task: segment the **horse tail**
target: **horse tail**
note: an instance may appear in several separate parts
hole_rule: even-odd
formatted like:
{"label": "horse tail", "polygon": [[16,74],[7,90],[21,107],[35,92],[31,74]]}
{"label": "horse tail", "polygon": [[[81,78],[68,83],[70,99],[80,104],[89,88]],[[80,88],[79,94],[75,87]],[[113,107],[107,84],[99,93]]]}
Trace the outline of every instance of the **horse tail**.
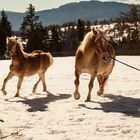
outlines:
{"label": "horse tail", "polygon": [[53,64],[54,60],[53,61],[53,56],[51,55],[52,54],[48,52],[47,55],[49,58],[50,62],[50,66]]}

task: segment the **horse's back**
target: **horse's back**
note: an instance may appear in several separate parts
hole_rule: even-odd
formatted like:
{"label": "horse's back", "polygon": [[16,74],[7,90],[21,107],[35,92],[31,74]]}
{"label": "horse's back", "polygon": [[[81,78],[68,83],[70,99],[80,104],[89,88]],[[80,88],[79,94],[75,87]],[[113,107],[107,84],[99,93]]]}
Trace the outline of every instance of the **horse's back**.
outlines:
{"label": "horse's back", "polygon": [[50,65],[48,66],[52,65],[53,61],[53,57],[52,56],[49,52],[45,52],[41,50],[37,50],[33,51],[31,54],[28,55],[30,60],[31,59],[34,61],[40,61],[40,63],[43,63],[45,65]]}
{"label": "horse's back", "polygon": [[49,66],[51,66],[53,62],[53,59],[50,53],[46,53],[42,51],[38,50],[37,50],[33,52],[28,54],[25,54],[25,60],[23,62],[23,69],[25,69],[25,75],[33,75],[38,72],[40,71],[41,72],[45,72]]}

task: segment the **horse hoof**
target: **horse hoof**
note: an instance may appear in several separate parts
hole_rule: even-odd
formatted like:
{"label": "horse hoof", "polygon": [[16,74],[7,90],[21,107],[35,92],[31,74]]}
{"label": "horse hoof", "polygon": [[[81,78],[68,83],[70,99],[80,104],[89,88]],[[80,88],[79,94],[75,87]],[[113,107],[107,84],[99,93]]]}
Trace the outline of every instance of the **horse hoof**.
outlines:
{"label": "horse hoof", "polygon": [[36,94],[36,91],[34,90],[31,91],[33,92],[31,93]]}
{"label": "horse hoof", "polygon": [[91,101],[90,98],[88,98],[84,101],[86,102],[90,102]]}
{"label": "horse hoof", "polygon": [[90,102],[90,100],[86,99],[85,102]]}
{"label": "horse hoof", "polygon": [[80,95],[81,94],[77,93],[73,95],[75,96],[73,97],[77,100],[80,99]]}
{"label": "horse hoof", "polygon": [[103,93],[104,92],[98,91],[97,94],[99,96],[101,96]]}
{"label": "horse hoof", "polygon": [[2,89],[1,91],[2,91],[5,96],[7,93],[6,91]]}
{"label": "horse hoof", "polygon": [[19,97],[19,94],[17,94],[13,97]]}
{"label": "horse hoof", "polygon": [[47,90],[43,90],[44,93],[47,93]]}

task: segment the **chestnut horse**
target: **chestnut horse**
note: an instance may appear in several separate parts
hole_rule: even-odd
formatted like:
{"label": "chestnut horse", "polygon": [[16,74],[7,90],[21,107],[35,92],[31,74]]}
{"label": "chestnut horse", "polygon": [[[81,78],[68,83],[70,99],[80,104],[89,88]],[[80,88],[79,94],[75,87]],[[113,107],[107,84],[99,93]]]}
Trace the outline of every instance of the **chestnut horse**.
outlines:
{"label": "chestnut horse", "polygon": [[93,87],[93,83],[96,76],[97,77],[99,84],[99,90],[97,93],[98,95],[102,95],[103,93],[105,84],[109,76],[113,69],[115,63],[113,59],[110,58],[115,58],[115,51],[112,46],[108,43],[105,33],[105,32],[102,31],[98,29],[95,30],[93,27],[93,30],[87,33],[84,38],[81,44],[77,50],[76,54],[75,63],[75,78],[76,78],[74,82],[75,84],[75,88],[74,97],[75,99],[79,99],[80,98],[80,94],[78,90],[79,84],[79,78],[82,73],[87,73],[91,75],[91,78],[89,84],[89,89],[86,101],[90,101],[91,99],[91,91]]}
{"label": "chestnut horse", "polygon": [[22,82],[24,78],[24,76],[30,76],[36,74],[40,75],[38,80],[34,86],[33,89],[33,93],[35,93],[38,85],[40,81],[42,81],[43,87],[43,91],[47,91],[47,89],[45,79],[45,73],[48,68],[49,67],[51,66],[53,62],[53,58],[51,54],[50,53],[46,53],[40,50],[37,50],[31,53],[25,53],[23,50],[22,42],[18,38],[14,36],[14,37],[7,38],[7,49],[5,53],[6,58],[7,57],[11,57],[11,64],[9,68],[10,68],[10,72],[9,72],[7,77],[5,78],[3,83],[2,90],[3,94],[5,95],[7,94],[5,90],[6,84],[13,76],[17,76],[18,78],[17,91],[15,95],[15,97],[18,97]]}

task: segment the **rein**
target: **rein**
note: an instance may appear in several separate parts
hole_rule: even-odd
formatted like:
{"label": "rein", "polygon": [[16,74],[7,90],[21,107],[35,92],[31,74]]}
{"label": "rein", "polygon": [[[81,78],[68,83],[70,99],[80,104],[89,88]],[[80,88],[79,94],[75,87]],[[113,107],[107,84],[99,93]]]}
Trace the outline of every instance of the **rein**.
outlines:
{"label": "rein", "polygon": [[[140,69],[128,64],[121,61],[115,58],[110,55],[108,56],[104,55],[103,58],[103,59],[105,62],[108,61],[109,57],[110,58],[126,66],[134,69],[138,71],[140,71]],[[108,52],[106,49],[105,52]]]}
{"label": "rein", "polygon": [[124,65],[134,69],[138,71],[140,71],[140,69],[130,65],[123,62],[115,58],[110,56],[110,58]]}

